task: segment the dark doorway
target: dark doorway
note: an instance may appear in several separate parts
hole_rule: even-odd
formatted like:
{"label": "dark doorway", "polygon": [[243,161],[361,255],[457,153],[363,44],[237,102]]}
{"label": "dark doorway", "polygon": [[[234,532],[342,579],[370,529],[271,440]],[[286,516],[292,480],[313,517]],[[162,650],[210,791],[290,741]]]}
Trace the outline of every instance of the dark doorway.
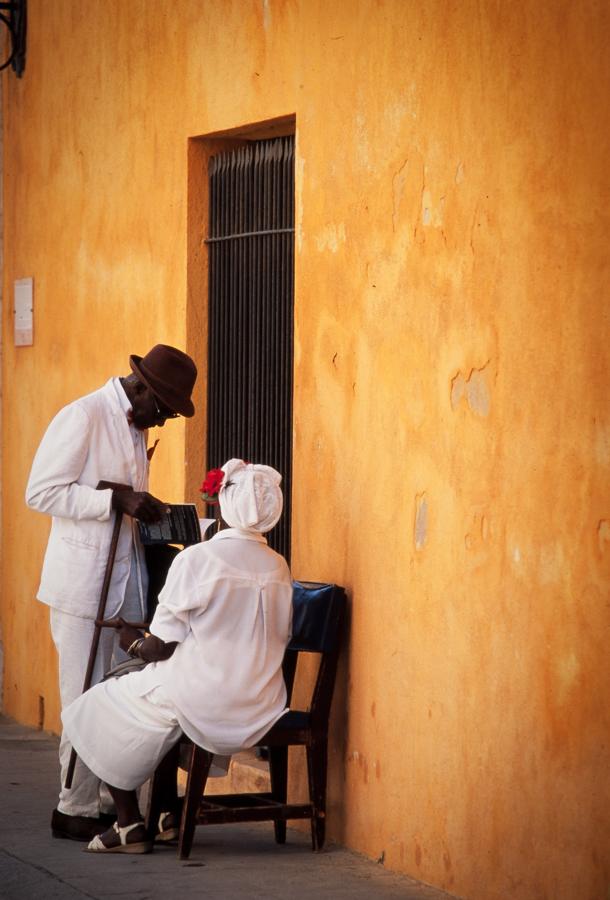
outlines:
{"label": "dark doorway", "polygon": [[268,537],[271,546],[290,559],[292,447],[293,314],[294,298],[294,140],[293,136],[249,143],[209,158],[209,234],[206,242],[209,252],[209,309],[207,456],[208,469],[219,466],[229,458],[236,457],[274,466],[283,476],[284,515]]}

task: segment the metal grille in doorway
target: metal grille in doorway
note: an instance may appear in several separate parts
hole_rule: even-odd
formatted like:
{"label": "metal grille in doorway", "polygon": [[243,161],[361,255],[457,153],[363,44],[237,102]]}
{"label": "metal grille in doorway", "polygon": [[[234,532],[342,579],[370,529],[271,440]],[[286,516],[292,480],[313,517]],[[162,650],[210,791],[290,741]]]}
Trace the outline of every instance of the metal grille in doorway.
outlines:
{"label": "metal grille in doorway", "polygon": [[289,559],[290,549],[292,447],[293,298],[294,240],[294,137],[252,143],[212,157],[209,166],[209,264],[208,429],[207,440],[208,468],[219,466],[232,456],[274,466],[283,476],[284,514],[268,537],[270,545]]}

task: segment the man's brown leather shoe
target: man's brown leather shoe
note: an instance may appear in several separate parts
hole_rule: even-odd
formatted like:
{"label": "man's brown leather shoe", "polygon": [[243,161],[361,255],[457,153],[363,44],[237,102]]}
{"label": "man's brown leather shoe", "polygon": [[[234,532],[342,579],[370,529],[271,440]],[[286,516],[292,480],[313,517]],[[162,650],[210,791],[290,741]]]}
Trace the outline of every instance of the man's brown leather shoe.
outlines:
{"label": "man's brown leather shoe", "polygon": [[114,821],[114,817],[106,816],[101,816],[97,818],[80,816],[73,816],[62,813],[55,808],[52,813],[51,826],[53,837],[85,842],[92,840],[94,836],[101,833],[107,829],[109,820]]}

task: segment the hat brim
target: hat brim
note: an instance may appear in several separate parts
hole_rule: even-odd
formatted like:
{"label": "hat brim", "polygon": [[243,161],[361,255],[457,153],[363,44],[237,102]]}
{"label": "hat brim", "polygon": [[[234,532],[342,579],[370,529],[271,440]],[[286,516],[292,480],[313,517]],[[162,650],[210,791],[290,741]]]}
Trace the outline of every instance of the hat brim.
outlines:
{"label": "hat brim", "polygon": [[132,370],[138,377],[162,402],[167,408],[185,417],[192,417],[195,412],[194,405],[190,399],[183,397],[178,397],[165,382],[161,382],[152,375],[144,370],[141,365],[143,358],[134,354],[129,357],[130,366]]}

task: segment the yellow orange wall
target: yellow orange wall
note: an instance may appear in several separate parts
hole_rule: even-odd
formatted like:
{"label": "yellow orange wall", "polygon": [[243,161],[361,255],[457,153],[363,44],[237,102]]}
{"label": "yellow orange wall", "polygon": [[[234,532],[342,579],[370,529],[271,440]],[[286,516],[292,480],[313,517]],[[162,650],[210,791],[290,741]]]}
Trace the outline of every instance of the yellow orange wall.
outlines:
{"label": "yellow orange wall", "polygon": [[[610,445],[608,302],[610,6],[604,3],[401,0],[210,0],[30,1],[27,68],[23,80],[4,72],[5,254],[3,321],[3,568],[1,601],[5,711],[25,722],[58,728],[56,665],[44,608],[33,601],[49,522],[24,508],[23,491],[33,453],[49,418],[63,403],[125,369],[127,356],[161,340],[193,349],[202,371],[197,398],[202,409],[205,380],[205,299],[196,270],[197,158],[189,139],[295,114],[297,153],[293,543],[294,576],[340,582],[350,590],[350,628],[335,703],[328,824],[330,836],[395,868],[469,899],[598,900],[610,886],[609,677]],[[204,421],[188,432],[170,422],[154,461],[153,489],[165,497],[194,499]],[[13,280],[35,277],[35,346],[13,348],[11,307]]]}

